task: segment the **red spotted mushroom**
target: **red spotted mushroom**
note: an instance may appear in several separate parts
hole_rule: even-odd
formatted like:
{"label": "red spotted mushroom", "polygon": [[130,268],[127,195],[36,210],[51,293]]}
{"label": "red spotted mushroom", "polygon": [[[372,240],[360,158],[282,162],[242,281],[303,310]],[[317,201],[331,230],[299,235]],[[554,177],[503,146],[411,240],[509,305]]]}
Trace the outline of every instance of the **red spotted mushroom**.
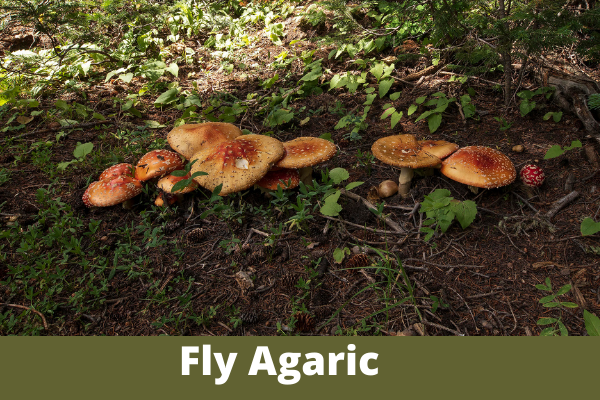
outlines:
{"label": "red spotted mushroom", "polygon": [[112,206],[126,201],[140,194],[142,190],[142,186],[141,182],[129,176],[122,175],[118,177],[101,181],[92,182],[84,193],[82,199],[84,203],[87,207],[103,207]]}
{"label": "red spotted mushroom", "polygon": [[531,189],[541,187],[545,179],[545,175],[543,170],[539,167],[531,164],[526,164],[520,171],[520,178],[524,185],[524,191],[527,197],[530,198],[534,196],[533,190]]}
{"label": "red spotted mushroom", "polygon": [[203,148],[211,147],[225,141],[232,140],[242,135],[242,131],[238,128],[230,123],[216,122],[210,122],[199,124],[186,124],[178,126],[169,132],[167,139],[171,148],[188,159]]}
{"label": "red spotted mushroom", "polygon": [[238,137],[233,140],[224,142],[209,148],[204,148],[192,156],[193,165],[191,169],[192,174],[198,172],[204,172],[208,174],[194,178],[200,185],[212,191],[218,186],[222,185],[219,195],[223,196],[247,189],[260,180],[279,159],[283,156],[284,150],[282,143],[276,139],[262,135],[250,134]]}
{"label": "red spotted mushroom", "polygon": [[144,181],[166,175],[176,170],[183,169],[183,164],[180,155],[174,152],[166,150],[153,150],[144,155],[139,161],[135,169],[135,178],[140,181]]}
{"label": "red spotted mushroom", "polygon": [[256,183],[259,187],[270,190],[276,190],[280,187],[285,190],[296,188],[299,184],[300,180],[298,170],[294,169],[280,168],[281,169],[271,170],[262,178]]}
{"label": "red spotted mushroom", "polygon": [[311,137],[300,137],[293,140],[283,143],[285,150],[285,155],[274,165],[277,167],[295,169],[299,169],[300,179],[305,185],[312,185],[312,167],[328,160],[334,156],[337,150],[336,146],[332,143],[324,139]]}
{"label": "red spotted mushroom", "polygon": [[469,146],[460,149],[443,161],[441,171],[447,177],[456,181],[470,186],[471,190],[476,192],[477,188],[483,188],[487,189],[496,188],[508,185],[514,181],[516,177],[516,171],[514,166],[510,159],[502,153],[494,149],[480,146]]}
{"label": "red spotted mushroom", "polygon": [[100,176],[98,180],[100,181],[113,179],[123,175],[134,177],[134,168],[131,164],[125,163],[121,163],[112,166],[103,171]]}

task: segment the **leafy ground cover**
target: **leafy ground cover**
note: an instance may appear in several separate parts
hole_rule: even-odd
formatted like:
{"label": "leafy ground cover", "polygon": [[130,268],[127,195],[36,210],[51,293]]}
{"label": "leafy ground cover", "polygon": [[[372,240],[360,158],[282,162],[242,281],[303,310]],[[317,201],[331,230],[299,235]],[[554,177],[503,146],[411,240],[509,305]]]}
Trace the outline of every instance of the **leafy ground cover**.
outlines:
{"label": "leafy ground cover", "polygon": [[[422,9],[410,23],[397,17],[408,2],[372,2],[352,5],[341,2],[122,2],[114,0],[97,4],[27,1],[0,1],[8,16],[2,19],[0,87],[0,333],[30,335],[504,335],[593,334],[599,330],[594,315],[600,315],[599,175],[590,155],[598,146],[575,115],[560,109],[552,99],[552,89],[540,86],[533,73],[516,74],[509,107],[503,94],[505,73],[501,61],[484,46],[477,54],[447,53],[453,46]],[[166,135],[176,125],[208,121],[230,122],[249,132],[273,136],[284,142],[303,135],[330,139],[339,147],[336,156],[313,171],[314,185],[289,192],[279,191],[267,197],[256,189],[221,198],[201,188],[173,207],[154,207],[157,188],[149,183],[129,211],[119,207],[87,209],[81,200],[82,192],[106,167],[122,162],[134,163],[149,150],[167,148]],[[376,160],[369,150],[377,138],[407,132],[421,139],[441,139],[460,144],[490,146],[508,155],[518,169],[531,162],[544,168],[547,182],[530,196],[520,183],[476,193],[436,172],[415,177],[409,198],[389,197],[370,210],[355,195],[368,198],[370,188],[387,179],[398,180],[398,171]],[[597,80],[599,66],[582,54],[577,56],[578,67]],[[574,190],[578,195],[557,212],[553,205]],[[564,57],[564,47],[557,47],[552,56]]]}

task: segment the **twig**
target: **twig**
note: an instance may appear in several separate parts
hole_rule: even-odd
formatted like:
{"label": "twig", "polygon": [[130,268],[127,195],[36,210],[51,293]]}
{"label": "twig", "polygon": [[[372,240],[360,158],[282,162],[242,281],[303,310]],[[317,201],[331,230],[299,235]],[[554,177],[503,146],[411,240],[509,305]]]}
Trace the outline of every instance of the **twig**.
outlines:
{"label": "twig", "polygon": [[427,261],[421,259],[413,258],[406,258],[402,260],[405,261],[413,261],[431,265],[442,268],[483,268],[483,266],[477,265],[462,265],[464,264],[448,265],[440,264]]}
{"label": "twig", "polygon": [[576,191],[572,191],[572,192],[560,199],[555,202],[551,209],[547,212],[546,217],[548,219],[550,219],[554,217],[557,212],[559,211],[571,202],[575,200],[579,195],[580,194]]}
{"label": "twig", "polygon": [[337,218],[335,218],[323,215],[320,215],[320,217],[339,222],[352,226],[364,229],[372,232],[384,234],[405,234],[405,232],[397,232],[393,231],[379,230],[367,227]]}
{"label": "twig", "polygon": [[518,194],[516,192],[512,191],[511,193],[513,194],[522,201],[526,205],[536,213],[538,213],[538,210],[529,203],[528,201]]}
{"label": "twig", "polygon": [[468,299],[475,299],[490,296],[501,293],[502,292],[496,291],[492,291],[492,292],[481,294],[469,296],[465,297]]}
{"label": "twig", "polygon": [[0,306],[4,306],[16,308],[23,309],[34,312],[36,314],[41,318],[43,323],[44,329],[48,330],[48,327],[47,322],[43,314],[40,312],[30,307],[23,306],[21,305],[4,303],[0,303]]}
{"label": "twig", "polygon": [[430,322],[426,320],[422,320],[422,323],[429,326],[444,330],[454,334],[454,335],[459,336],[465,336],[465,335],[457,331],[435,323]]}
{"label": "twig", "polygon": [[[346,196],[355,200],[360,201],[369,209],[373,210],[378,211],[376,207],[372,203],[358,195],[354,193],[348,192],[344,189],[340,189],[341,193]],[[402,228],[399,224],[392,220],[386,217],[380,217],[384,219],[385,223],[399,233],[406,233],[406,230]]]}

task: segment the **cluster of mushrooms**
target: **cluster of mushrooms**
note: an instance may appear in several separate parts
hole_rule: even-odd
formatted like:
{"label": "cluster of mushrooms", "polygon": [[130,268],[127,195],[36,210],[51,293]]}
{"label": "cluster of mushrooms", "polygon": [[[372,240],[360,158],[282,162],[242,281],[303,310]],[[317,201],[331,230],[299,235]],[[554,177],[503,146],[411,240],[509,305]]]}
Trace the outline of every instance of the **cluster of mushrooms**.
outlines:
{"label": "cluster of mushrooms", "polygon": [[[143,187],[141,182],[158,179],[157,185],[162,191],[154,203],[158,206],[175,203],[184,194],[194,190],[201,186],[211,191],[222,184],[219,194],[223,196],[250,188],[254,185],[267,190],[276,190],[279,185],[284,189],[292,189],[298,186],[300,181],[309,184],[312,180],[312,166],[326,161],[333,157],[337,150],[335,145],[324,139],[309,137],[302,137],[283,143],[276,139],[263,135],[251,134],[243,135],[241,130],[229,123],[210,122],[201,124],[187,124],[174,128],[167,136],[168,143],[175,152],[167,150],[155,150],[148,153],[141,158],[135,167],[129,164],[118,164],[105,170],[100,176],[99,180],[90,184],[83,196],[83,203],[89,207],[105,207],[125,202],[141,193]],[[172,189],[176,183],[192,177],[197,172],[205,172],[203,176],[195,176],[186,187],[173,193]],[[174,176],[173,171],[185,169],[183,158],[193,164],[186,176]]]}
{"label": "cluster of mushrooms", "polygon": [[[481,146],[471,146],[460,148],[456,144],[441,140],[428,140],[418,141],[413,135],[405,134],[385,137],[378,140],[372,145],[372,152],[375,157],[384,163],[400,168],[398,191],[403,198],[407,198],[415,169],[440,168],[441,173],[451,179],[469,186],[472,191],[476,192],[477,188],[492,189],[512,184],[516,177],[516,170],[510,159],[502,153],[494,149]],[[544,173],[540,168],[534,165],[528,164],[521,169],[520,174],[523,183],[529,187],[540,187],[544,180]],[[392,183],[384,185],[387,181],[382,183],[377,190],[379,197],[386,197],[395,193]]]}

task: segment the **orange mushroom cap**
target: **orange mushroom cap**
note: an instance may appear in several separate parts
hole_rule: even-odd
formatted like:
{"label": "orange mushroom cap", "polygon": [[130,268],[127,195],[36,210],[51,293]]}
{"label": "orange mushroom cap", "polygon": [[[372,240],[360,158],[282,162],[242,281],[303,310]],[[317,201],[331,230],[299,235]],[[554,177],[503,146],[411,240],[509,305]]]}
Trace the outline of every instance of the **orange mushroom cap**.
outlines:
{"label": "orange mushroom cap", "polygon": [[297,169],[279,169],[275,170],[271,170],[261,179],[255,184],[266,189],[273,190],[277,190],[278,186],[281,186],[284,190],[296,188],[299,184],[300,181],[299,172]]}
{"label": "orange mushroom cap", "polygon": [[418,142],[418,144],[421,148],[420,152],[425,152],[432,155],[437,157],[441,160],[447,157],[454,152],[460,147],[456,144],[442,140],[423,140]]}
{"label": "orange mushroom cap", "polygon": [[179,155],[174,152],[166,150],[153,150],[144,155],[139,161],[135,170],[135,178],[140,181],[144,181],[167,174],[175,170],[183,169],[183,164]]}
{"label": "orange mushroom cap", "polygon": [[324,139],[311,137],[300,137],[293,140],[283,143],[285,149],[284,156],[276,163],[276,167],[297,169],[312,166],[326,161],[333,157],[337,150],[336,146],[329,141]]}
{"label": "orange mushroom cap", "polygon": [[242,131],[233,124],[220,122],[209,122],[200,124],[186,124],[178,126],[169,132],[167,139],[170,147],[187,159],[189,159],[204,147],[211,147],[225,141],[233,140],[237,137],[242,135]]}
{"label": "orange mushroom cap", "polygon": [[82,200],[87,207],[105,207],[115,205],[130,199],[140,194],[142,190],[142,186],[141,182],[129,176],[120,176],[110,180],[98,181],[91,183],[83,195]]}
{"label": "orange mushroom cap", "polygon": [[454,180],[464,184],[476,187],[490,189],[505,186],[511,183],[515,180],[517,174],[514,166],[510,159],[502,153],[494,149],[481,146],[468,146],[458,150],[442,163],[441,173]]}
{"label": "orange mushroom cap", "polygon": [[373,144],[371,149],[374,156],[378,159],[386,164],[402,168],[412,168],[412,169],[433,167],[440,164],[441,160],[437,156],[426,151],[422,151],[422,148],[414,136],[409,134],[397,135],[385,137],[378,140]]}
{"label": "orange mushroom cap", "polygon": [[[191,173],[186,174],[188,175],[182,177],[171,175],[161,178],[158,182],[157,186],[166,193],[171,194],[171,191],[175,184],[185,179],[189,179],[191,177]],[[188,193],[197,189],[198,187],[198,183],[192,180],[188,186],[173,193],[176,194],[183,194]]]}
{"label": "orange mushroom cap", "polygon": [[112,166],[103,171],[99,177],[98,181],[108,180],[116,178],[123,175],[129,176],[133,177],[134,173],[134,168],[131,164],[125,163],[121,163]]}

